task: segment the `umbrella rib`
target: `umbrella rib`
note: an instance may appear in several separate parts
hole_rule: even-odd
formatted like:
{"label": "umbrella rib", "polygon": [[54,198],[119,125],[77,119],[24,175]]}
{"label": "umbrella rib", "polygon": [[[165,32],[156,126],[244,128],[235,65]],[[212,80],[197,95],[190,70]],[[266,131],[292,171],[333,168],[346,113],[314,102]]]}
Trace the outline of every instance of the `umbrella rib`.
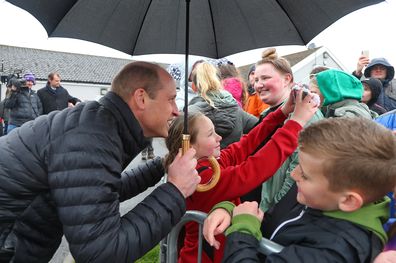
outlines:
{"label": "umbrella rib", "polygon": [[300,39],[301,39],[303,43],[305,43],[304,39],[300,33],[298,29],[292,19],[291,19],[281,3],[280,2],[279,0],[275,0],[278,4],[284,13],[288,18],[289,20],[293,25],[296,30],[296,31],[300,37]]}
{"label": "umbrella rib", "polygon": [[150,1],[147,8],[143,18],[142,23],[140,23],[140,27],[137,35],[135,39],[135,43],[133,45],[131,54],[134,54],[135,50],[138,40],[139,37],[143,27],[145,19],[147,15],[148,11],[149,10],[151,5],[153,1],[151,0]]}
{"label": "umbrella rib", "polygon": [[219,55],[217,43],[216,31],[215,29],[213,17],[211,4],[210,1],[211,0],[208,0],[209,10],[210,8],[210,14],[211,14],[210,16],[212,24],[213,31],[214,35],[215,48],[216,52],[216,58],[219,58]]}

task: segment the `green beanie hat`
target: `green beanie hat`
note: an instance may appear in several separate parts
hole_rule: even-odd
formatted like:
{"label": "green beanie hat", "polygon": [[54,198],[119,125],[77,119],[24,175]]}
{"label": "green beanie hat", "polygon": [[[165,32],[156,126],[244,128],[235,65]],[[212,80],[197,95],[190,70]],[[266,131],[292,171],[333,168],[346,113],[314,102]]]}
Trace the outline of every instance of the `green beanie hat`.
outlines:
{"label": "green beanie hat", "polygon": [[363,86],[361,82],[357,78],[352,75],[340,70],[333,69],[329,69],[321,72],[316,75],[317,80],[319,89],[322,94],[324,99],[323,106],[325,106],[347,99],[355,99],[361,101],[363,93]]}

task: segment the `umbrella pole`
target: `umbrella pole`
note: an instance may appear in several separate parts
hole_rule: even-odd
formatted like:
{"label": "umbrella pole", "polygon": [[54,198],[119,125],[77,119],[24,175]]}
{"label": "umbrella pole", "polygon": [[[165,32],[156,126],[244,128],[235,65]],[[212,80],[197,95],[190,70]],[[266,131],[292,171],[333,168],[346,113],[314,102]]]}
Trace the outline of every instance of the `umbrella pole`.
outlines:
{"label": "umbrella pole", "polygon": [[182,143],[182,153],[184,154],[190,147],[190,136],[188,133],[188,74],[188,67],[189,45],[189,22],[190,0],[185,0],[186,4],[186,17],[185,46],[185,69],[184,74],[185,72],[184,83],[184,103],[185,101],[184,110],[184,121]]}

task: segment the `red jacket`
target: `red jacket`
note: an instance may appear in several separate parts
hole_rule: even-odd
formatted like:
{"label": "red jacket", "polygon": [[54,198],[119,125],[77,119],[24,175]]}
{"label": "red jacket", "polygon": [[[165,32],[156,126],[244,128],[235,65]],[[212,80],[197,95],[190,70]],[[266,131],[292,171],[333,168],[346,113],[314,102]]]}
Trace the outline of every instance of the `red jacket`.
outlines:
{"label": "red jacket", "polygon": [[[221,169],[221,176],[217,185],[209,191],[205,192],[196,192],[186,200],[187,210],[196,210],[208,213],[214,205],[222,201],[230,201],[236,204],[240,203],[239,197],[246,194],[261,184],[272,176],[279,169],[282,164],[294,151],[297,147],[298,132],[302,129],[301,125],[292,120],[287,121],[283,127],[278,129],[269,141],[253,155],[251,155],[265,138],[271,135],[273,131],[283,124],[286,118],[280,108],[267,116],[262,122],[253,129],[238,142],[233,143],[221,151],[220,158],[218,159]],[[198,240],[198,224],[189,222],[186,226],[186,234],[183,247],[180,252],[179,262],[196,262],[197,258]],[[205,169],[200,174],[202,183],[208,182],[212,176],[210,165],[207,160],[199,160],[197,170]],[[221,247],[219,251],[215,250],[213,262],[220,262],[223,254],[224,242],[221,242]],[[203,263],[213,261],[203,252],[202,259]],[[224,237],[217,237],[217,239],[224,241]]]}

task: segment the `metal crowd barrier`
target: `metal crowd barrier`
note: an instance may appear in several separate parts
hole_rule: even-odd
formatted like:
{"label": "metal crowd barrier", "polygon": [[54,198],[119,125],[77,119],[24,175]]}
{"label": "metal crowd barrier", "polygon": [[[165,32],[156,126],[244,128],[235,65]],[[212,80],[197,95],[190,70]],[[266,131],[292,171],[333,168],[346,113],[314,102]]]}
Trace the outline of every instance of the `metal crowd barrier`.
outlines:
{"label": "metal crowd barrier", "polygon": [[[178,239],[180,231],[187,222],[193,221],[199,223],[199,238],[198,257],[197,262],[201,263],[202,251],[202,240],[203,236],[202,231],[203,227],[203,223],[207,216],[207,214],[199,211],[190,210],[183,216],[181,220],[172,230],[164,241],[162,241],[160,246],[161,250],[161,263],[176,263],[178,258],[178,250],[177,252],[178,244]],[[276,253],[280,252],[284,247],[270,240],[263,238],[260,243],[259,252],[265,255],[268,255],[272,253]]]}

